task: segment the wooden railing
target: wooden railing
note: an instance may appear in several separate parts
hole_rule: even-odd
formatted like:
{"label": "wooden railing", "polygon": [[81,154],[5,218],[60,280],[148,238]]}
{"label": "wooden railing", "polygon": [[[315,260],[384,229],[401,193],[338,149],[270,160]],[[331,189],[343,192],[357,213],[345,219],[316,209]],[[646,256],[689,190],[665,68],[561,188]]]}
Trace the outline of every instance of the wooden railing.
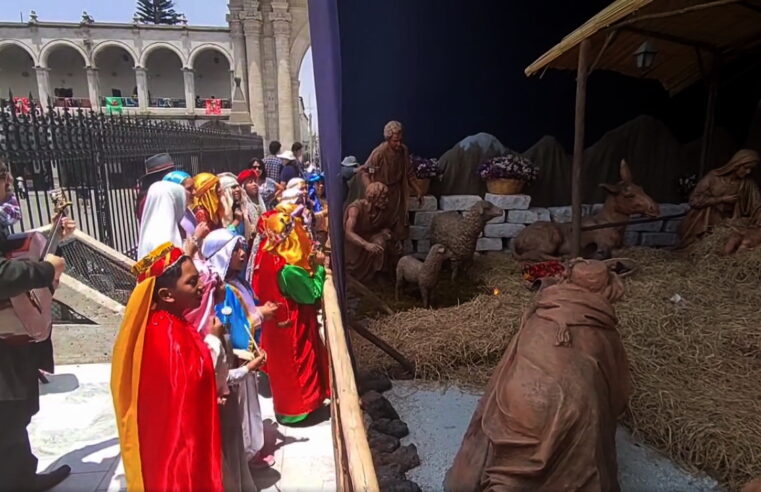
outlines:
{"label": "wooden railing", "polygon": [[346,492],[379,492],[379,486],[367,439],[352,366],[346,341],[346,333],[343,326],[341,312],[332,276],[329,272],[324,287],[324,308],[326,341],[330,358],[331,382],[331,411],[336,469],[336,482],[339,490]]}

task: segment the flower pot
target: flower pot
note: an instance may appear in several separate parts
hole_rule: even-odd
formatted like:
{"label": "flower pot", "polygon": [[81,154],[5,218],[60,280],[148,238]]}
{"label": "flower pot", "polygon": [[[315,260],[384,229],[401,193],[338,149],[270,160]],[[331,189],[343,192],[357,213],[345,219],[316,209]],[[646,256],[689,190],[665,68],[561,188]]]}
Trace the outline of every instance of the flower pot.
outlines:
{"label": "flower pot", "polygon": [[523,180],[513,179],[506,179],[502,178],[500,179],[491,179],[486,182],[488,192],[493,194],[504,195],[508,195],[519,194],[522,190],[525,183]]}
{"label": "flower pot", "polygon": [[417,182],[417,186],[421,193],[421,195],[427,195],[431,180],[427,178],[415,178],[416,182]]}

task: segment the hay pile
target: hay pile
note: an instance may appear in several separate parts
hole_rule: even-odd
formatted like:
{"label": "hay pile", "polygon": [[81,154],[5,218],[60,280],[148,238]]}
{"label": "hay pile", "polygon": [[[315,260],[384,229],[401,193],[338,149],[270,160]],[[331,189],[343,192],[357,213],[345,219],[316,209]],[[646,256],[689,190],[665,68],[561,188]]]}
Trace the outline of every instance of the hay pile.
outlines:
{"label": "hay pile", "polygon": [[[703,470],[734,489],[761,473],[761,322],[758,315],[761,304],[761,250],[730,257],[719,257],[715,253],[724,243],[730,230],[719,230],[685,254],[635,248],[621,254],[638,262],[637,273],[626,280],[627,296],[616,306],[623,338],[630,361],[634,391],[625,421],[635,434],[688,468]],[[481,257],[471,274],[479,277],[487,285],[501,289],[501,295],[481,295],[459,306],[435,310],[415,309],[374,320],[369,327],[416,362],[420,377],[483,386],[518,326],[521,314],[531,295],[521,284],[518,265],[503,253]],[[364,343],[355,344],[361,364],[382,367],[390,365],[386,356]],[[669,299],[678,294],[685,300],[675,303]]]}

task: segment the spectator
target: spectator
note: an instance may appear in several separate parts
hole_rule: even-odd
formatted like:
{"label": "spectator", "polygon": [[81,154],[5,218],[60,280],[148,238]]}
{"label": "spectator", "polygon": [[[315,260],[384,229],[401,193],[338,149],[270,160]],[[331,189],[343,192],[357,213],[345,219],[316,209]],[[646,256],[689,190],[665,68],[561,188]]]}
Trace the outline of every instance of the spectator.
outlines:
{"label": "spectator", "polygon": [[283,165],[283,161],[278,156],[282,147],[279,141],[274,141],[270,142],[269,149],[270,154],[264,159],[266,177],[278,181],[280,176]]}
{"label": "spectator", "polygon": [[294,155],[300,166],[303,168],[304,160],[304,150],[302,142],[294,142],[292,145],[291,151]]}
{"label": "spectator", "polygon": [[283,163],[279,180],[282,186],[285,186],[292,178],[303,178],[303,173],[299,166],[298,162],[292,151],[287,151],[278,156]]}
{"label": "spectator", "polygon": [[355,156],[349,155],[344,158],[341,163],[341,174],[342,180],[344,187],[344,197],[348,195],[349,187],[348,182],[353,178],[357,171],[358,167],[358,162]]}

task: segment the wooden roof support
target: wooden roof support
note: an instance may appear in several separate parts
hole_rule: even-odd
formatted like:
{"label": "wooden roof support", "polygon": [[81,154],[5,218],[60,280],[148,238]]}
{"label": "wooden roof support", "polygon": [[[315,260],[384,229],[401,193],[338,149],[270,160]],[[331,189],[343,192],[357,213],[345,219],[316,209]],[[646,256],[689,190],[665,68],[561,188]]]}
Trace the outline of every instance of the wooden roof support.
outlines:
{"label": "wooden roof support", "polygon": [[605,52],[613,43],[619,32],[616,28],[608,33],[604,43],[592,64],[590,65],[588,73],[593,72],[596,68]]}
{"label": "wooden roof support", "polygon": [[579,257],[581,252],[581,210],[582,206],[581,187],[581,177],[585,136],[585,117],[587,85],[589,62],[590,40],[586,38],[580,43],[579,50],[577,72],[577,80],[575,110],[574,144],[572,168],[572,257]]}
{"label": "wooden roof support", "polygon": [[658,39],[674,43],[696,48],[715,53],[719,51],[719,47],[710,44],[673,35],[656,31],[630,26],[622,26],[620,29],[656,39]]}

